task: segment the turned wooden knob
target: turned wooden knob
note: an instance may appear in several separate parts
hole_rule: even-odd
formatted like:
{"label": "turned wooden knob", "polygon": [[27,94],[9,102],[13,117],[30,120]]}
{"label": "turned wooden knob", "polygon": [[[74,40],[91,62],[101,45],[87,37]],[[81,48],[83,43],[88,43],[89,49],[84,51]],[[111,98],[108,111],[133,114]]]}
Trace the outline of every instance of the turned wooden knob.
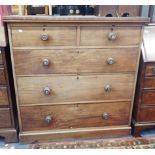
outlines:
{"label": "turned wooden knob", "polygon": [[107,112],[103,112],[102,114],[102,118],[105,120],[107,120],[109,118],[109,114]]}
{"label": "turned wooden knob", "polygon": [[105,93],[106,92],[110,92],[112,89],[111,85],[108,84],[104,86]]}
{"label": "turned wooden knob", "polygon": [[108,35],[108,39],[113,41],[117,39],[117,34],[114,32],[110,32]]}
{"label": "turned wooden knob", "polygon": [[110,57],[108,58],[107,58],[106,62],[108,65],[112,65],[114,63],[114,59]]}
{"label": "turned wooden knob", "polygon": [[52,116],[49,115],[45,117],[45,122],[48,124],[50,124],[54,121],[53,120]]}
{"label": "turned wooden knob", "polygon": [[43,59],[42,62],[43,66],[48,66],[50,62],[49,61],[47,58]]}
{"label": "turned wooden knob", "polygon": [[47,33],[45,33],[41,34],[41,37],[40,37],[42,41],[47,41],[49,37]]}
{"label": "turned wooden knob", "polygon": [[52,90],[48,87],[45,87],[43,90],[44,95],[50,95],[51,91]]}

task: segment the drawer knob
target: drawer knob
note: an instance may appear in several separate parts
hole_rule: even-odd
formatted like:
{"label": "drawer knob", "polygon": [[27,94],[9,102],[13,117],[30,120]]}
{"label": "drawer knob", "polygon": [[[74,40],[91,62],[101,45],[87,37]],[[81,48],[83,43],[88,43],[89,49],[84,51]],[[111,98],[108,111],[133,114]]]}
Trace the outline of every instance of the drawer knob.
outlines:
{"label": "drawer knob", "polygon": [[106,62],[108,65],[112,65],[114,63],[114,59],[110,57],[108,58],[107,58]]}
{"label": "drawer knob", "polygon": [[114,32],[110,32],[108,35],[108,39],[113,41],[117,39],[117,34]]}
{"label": "drawer knob", "polygon": [[152,73],[154,73],[155,75],[155,68],[152,68]]}
{"label": "drawer knob", "polygon": [[42,60],[43,67],[44,66],[48,66],[49,64],[49,60],[46,58]]}
{"label": "drawer knob", "polygon": [[47,41],[49,37],[48,34],[44,33],[42,34],[41,35],[41,40],[43,41]]}
{"label": "drawer knob", "polygon": [[102,118],[105,120],[107,120],[109,118],[109,114],[107,112],[103,112],[102,114]]}
{"label": "drawer knob", "polygon": [[46,95],[50,95],[51,91],[52,90],[48,87],[46,87],[43,89],[43,93]]}
{"label": "drawer knob", "polygon": [[106,84],[104,88],[105,92],[110,92],[112,89],[111,85],[107,84],[107,86]]}
{"label": "drawer knob", "polygon": [[53,118],[49,115],[45,117],[45,121],[47,124],[51,124],[53,122]]}

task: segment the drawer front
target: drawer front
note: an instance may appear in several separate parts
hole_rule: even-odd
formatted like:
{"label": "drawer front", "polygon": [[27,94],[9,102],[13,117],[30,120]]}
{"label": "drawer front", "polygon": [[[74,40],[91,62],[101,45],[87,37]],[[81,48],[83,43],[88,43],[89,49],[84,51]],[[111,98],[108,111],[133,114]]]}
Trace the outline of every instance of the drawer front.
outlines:
{"label": "drawer front", "polygon": [[11,121],[10,112],[9,108],[0,108],[0,128],[7,128],[11,127]]}
{"label": "drawer front", "polygon": [[155,105],[155,90],[149,90],[147,91],[143,91],[142,98],[142,104],[150,105],[152,105],[150,104]]}
{"label": "drawer front", "polygon": [[66,50],[14,50],[15,71],[17,75],[23,75],[42,74],[63,73],[70,73],[97,72],[113,72],[132,72],[136,71],[139,52],[138,48],[130,48],[126,49],[120,48],[122,49],[83,49],[78,50],[74,49]]}
{"label": "drawer front", "polygon": [[75,75],[65,76],[57,76],[59,75],[45,77],[47,76],[37,77],[17,77],[18,92],[19,102],[21,104],[47,103],[64,102],[75,102],[82,101],[105,100],[111,100],[122,99],[127,100],[132,98],[134,85],[134,75],[132,74],[112,74],[108,75],[89,75],[79,76]]}
{"label": "drawer front", "polygon": [[142,122],[148,122],[155,121],[155,107],[143,107],[140,109],[139,116],[139,121]]}
{"label": "drawer front", "polygon": [[[80,44],[83,46],[119,46],[136,45],[138,45],[139,47],[141,32],[141,28],[139,27],[113,27],[112,29],[109,27],[81,27],[81,40]],[[110,39],[110,36],[114,36],[113,39]]]}
{"label": "drawer front", "polygon": [[145,77],[144,80],[144,88],[152,88],[150,89],[155,88],[155,76],[153,77]]}
{"label": "drawer front", "polygon": [[22,123],[22,127],[24,131],[29,130],[40,130],[61,129],[77,128],[94,127],[99,127],[115,125],[127,125],[129,121],[130,102],[117,102],[115,103],[104,103],[82,104],[61,105],[45,106],[32,106],[20,107],[21,117]]}
{"label": "drawer front", "polygon": [[146,76],[155,75],[155,64],[153,65],[154,64],[150,65],[147,65],[145,70],[145,74]]}
{"label": "drawer front", "polygon": [[8,98],[7,87],[0,87],[0,105],[8,105],[9,103]]}
{"label": "drawer front", "polygon": [[2,51],[0,49],[0,65],[4,64],[3,63],[2,52]]}
{"label": "drawer front", "polygon": [[5,85],[6,83],[5,71],[4,68],[0,68],[0,85]]}
{"label": "drawer front", "polygon": [[12,27],[12,43],[14,47],[31,46],[29,47],[36,46],[60,46],[71,46],[76,45],[76,27]]}

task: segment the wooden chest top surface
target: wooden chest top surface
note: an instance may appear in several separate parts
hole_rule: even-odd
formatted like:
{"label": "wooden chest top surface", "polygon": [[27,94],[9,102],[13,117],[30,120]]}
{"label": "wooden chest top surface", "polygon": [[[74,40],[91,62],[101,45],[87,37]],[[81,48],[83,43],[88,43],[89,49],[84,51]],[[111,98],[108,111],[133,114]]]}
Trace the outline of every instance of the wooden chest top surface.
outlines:
{"label": "wooden chest top surface", "polygon": [[86,23],[91,22],[95,22],[112,23],[143,23],[147,23],[151,20],[149,18],[145,17],[106,17],[88,16],[62,16],[58,17],[54,16],[23,16],[12,15],[8,16],[4,16],[3,19],[4,22],[25,22],[23,23],[30,22],[55,22],[53,23],[58,22],[76,22],[80,23],[82,22]]}

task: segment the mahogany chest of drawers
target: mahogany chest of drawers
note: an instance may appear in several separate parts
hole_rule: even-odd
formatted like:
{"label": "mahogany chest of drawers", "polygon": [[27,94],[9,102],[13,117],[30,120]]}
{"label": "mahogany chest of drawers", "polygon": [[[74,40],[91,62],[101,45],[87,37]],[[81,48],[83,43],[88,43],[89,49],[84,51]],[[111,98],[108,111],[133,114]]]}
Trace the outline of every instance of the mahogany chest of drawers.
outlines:
{"label": "mahogany chest of drawers", "polygon": [[130,134],[130,128],[133,101],[139,58],[139,51],[141,40],[142,27],[145,22],[149,22],[147,18],[115,18],[93,17],[64,17],[16,16],[6,16],[3,21],[7,22],[11,49],[11,54],[14,73],[14,79],[18,109],[20,129],[20,138],[21,142],[32,142],[37,141],[88,138],[125,136]]}
{"label": "mahogany chest of drawers", "polygon": [[16,111],[15,110],[15,101],[13,101],[13,82],[11,78],[10,78],[12,74],[10,69],[11,69],[9,57],[9,49],[7,48],[1,47],[0,50],[0,136],[5,138],[5,141],[8,142],[16,142],[17,140],[17,127],[14,115]]}
{"label": "mahogany chest of drawers", "polygon": [[139,136],[141,135],[141,131],[153,128],[154,126],[155,128],[155,56],[154,52],[155,34],[155,25],[152,24],[144,27],[143,40],[142,48],[142,52],[138,76],[138,80],[137,84],[135,100],[133,115],[133,133],[135,136]]}

